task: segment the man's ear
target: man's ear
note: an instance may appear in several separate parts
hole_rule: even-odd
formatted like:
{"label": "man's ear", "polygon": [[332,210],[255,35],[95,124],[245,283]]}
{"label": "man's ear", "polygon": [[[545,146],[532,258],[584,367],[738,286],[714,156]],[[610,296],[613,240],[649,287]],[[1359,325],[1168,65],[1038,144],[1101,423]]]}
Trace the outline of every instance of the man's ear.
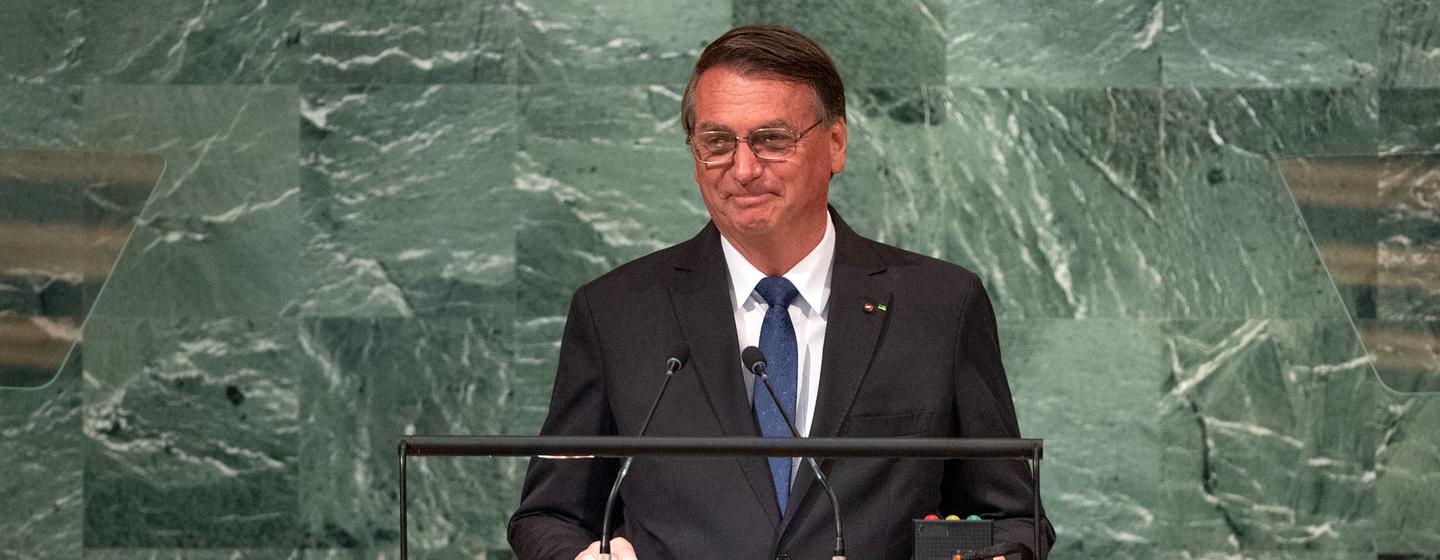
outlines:
{"label": "man's ear", "polygon": [[839,173],[844,169],[848,144],[848,131],[847,124],[843,116],[837,119],[830,127],[829,134],[829,146],[831,153],[831,172],[832,176]]}

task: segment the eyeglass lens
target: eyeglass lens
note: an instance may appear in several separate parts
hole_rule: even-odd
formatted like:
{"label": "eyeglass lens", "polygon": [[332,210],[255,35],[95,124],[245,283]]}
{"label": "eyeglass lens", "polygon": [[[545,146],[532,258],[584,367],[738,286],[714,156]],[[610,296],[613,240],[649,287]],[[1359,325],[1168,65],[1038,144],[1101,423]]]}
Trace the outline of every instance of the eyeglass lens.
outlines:
{"label": "eyeglass lens", "polygon": [[[799,137],[795,133],[783,128],[755,129],[747,136],[746,141],[756,156],[762,159],[778,160],[787,158],[795,152]],[[738,146],[737,138],[733,133],[722,131],[709,131],[696,134],[691,143],[698,159],[706,163],[719,163],[730,160]]]}

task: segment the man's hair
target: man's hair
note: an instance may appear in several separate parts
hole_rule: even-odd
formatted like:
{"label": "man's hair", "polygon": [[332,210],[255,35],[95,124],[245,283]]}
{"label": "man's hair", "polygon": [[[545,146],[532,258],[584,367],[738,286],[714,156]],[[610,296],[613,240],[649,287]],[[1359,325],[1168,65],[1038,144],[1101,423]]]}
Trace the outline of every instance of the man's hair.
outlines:
{"label": "man's hair", "polygon": [[845,116],[845,100],[843,83],[834,63],[825,51],[811,39],[787,27],[763,25],[751,25],[732,29],[709,44],[698,59],[682,97],[682,123],[687,136],[691,134],[695,125],[694,94],[700,76],[707,70],[718,67],[730,69],[744,75],[757,75],[809,85],[818,103],[817,112],[823,113],[824,122],[832,123]]}

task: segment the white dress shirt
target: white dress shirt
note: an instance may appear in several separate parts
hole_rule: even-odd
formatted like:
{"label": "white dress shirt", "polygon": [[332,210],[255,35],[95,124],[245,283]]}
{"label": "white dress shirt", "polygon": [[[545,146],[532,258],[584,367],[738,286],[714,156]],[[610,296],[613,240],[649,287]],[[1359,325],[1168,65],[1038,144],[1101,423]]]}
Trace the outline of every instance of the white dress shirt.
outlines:
{"label": "white dress shirt", "polygon": [[[802,436],[808,436],[817,400],[828,308],[835,243],[835,230],[828,212],[825,233],[816,247],[783,276],[797,288],[799,294],[788,309],[795,331],[798,349],[796,428]],[[768,305],[754,288],[766,276],[742,256],[736,248],[722,235],[721,242],[729,273],[736,332],[741,350],[749,346],[759,346],[760,331]],[[742,364],[735,364],[744,373],[745,385],[753,406],[755,377],[744,369]]]}

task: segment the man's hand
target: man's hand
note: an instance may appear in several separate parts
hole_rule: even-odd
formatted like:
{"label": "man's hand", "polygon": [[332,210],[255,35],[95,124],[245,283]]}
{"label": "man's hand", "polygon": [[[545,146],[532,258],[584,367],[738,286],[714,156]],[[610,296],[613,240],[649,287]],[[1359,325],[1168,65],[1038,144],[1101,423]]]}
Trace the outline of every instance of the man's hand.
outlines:
{"label": "man's hand", "polygon": [[[617,537],[611,540],[610,548],[612,558],[619,560],[637,560],[636,554],[632,545],[624,537]],[[600,541],[597,540],[591,543],[588,548],[578,554],[575,560],[599,560],[599,555]]]}

